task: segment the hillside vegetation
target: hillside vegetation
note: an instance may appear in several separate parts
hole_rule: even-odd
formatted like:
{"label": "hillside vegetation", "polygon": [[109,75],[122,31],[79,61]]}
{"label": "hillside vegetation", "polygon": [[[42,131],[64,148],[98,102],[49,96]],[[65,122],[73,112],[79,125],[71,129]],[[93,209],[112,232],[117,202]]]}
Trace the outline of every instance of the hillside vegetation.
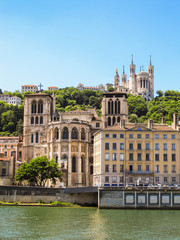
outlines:
{"label": "hillside vegetation", "polygon": [[[129,107],[129,119],[132,123],[136,121],[140,123],[146,121],[149,117],[155,122],[160,124],[162,117],[166,117],[168,124],[171,124],[173,117],[173,113],[176,112],[180,114],[180,92],[176,91],[171,91],[169,90],[164,93],[159,90],[157,92],[158,96],[152,100],[148,101],[144,100],[141,96],[134,96],[129,94],[127,99]],[[101,115],[101,102],[103,98],[103,92],[99,91],[86,90],[80,91],[72,86],[68,88],[60,89],[55,91],[56,101],[56,108],[57,112],[65,112],[78,109],[87,110],[90,108],[96,108],[98,114]],[[0,100],[0,136],[16,136],[20,133],[22,133],[23,127],[23,116],[24,106],[23,104],[25,95],[26,95],[32,92],[29,92],[23,95],[18,92],[13,93],[7,92],[3,94],[9,94],[19,96],[22,100],[22,105],[18,106],[10,105]],[[52,96],[53,91],[43,91],[48,94]]]}

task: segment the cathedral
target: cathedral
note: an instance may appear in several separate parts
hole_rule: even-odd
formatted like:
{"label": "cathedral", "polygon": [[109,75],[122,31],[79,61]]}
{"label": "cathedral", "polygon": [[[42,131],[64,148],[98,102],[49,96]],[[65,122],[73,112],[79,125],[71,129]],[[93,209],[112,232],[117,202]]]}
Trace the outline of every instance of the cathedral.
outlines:
{"label": "cathedral", "polygon": [[147,65],[147,72],[145,72],[143,68],[140,68],[140,72],[136,74],[136,66],[133,62],[133,57],[132,55],[132,60],[130,65],[129,66],[129,78],[127,81],[127,74],[126,76],[123,65],[123,73],[121,76],[121,85],[120,83],[120,79],[117,68],[116,71],[116,73],[114,79],[114,85],[115,91],[119,92],[123,92],[130,93],[136,96],[139,95],[140,95],[147,100],[154,98],[154,67],[151,63],[151,56],[150,59],[150,63],[148,67]]}

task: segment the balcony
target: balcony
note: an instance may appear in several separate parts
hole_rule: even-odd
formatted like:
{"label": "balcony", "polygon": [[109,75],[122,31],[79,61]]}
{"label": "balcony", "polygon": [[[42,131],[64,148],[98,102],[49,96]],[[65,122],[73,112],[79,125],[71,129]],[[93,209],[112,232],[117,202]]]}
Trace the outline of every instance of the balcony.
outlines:
{"label": "balcony", "polygon": [[126,171],[126,174],[141,175],[154,175],[154,172],[146,171]]}

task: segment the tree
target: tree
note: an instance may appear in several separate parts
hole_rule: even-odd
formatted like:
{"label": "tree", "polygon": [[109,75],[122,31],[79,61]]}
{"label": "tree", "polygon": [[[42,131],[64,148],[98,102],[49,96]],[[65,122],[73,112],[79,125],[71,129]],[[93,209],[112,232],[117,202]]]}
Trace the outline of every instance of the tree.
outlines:
{"label": "tree", "polygon": [[20,182],[24,181],[28,181],[28,183],[37,185],[38,186],[45,187],[46,183],[48,179],[52,181],[54,185],[56,183],[57,179],[62,180],[62,171],[58,168],[58,164],[54,159],[50,160],[45,156],[41,156],[43,157],[38,157],[34,159],[33,159],[28,163],[23,163],[17,171],[17,173],[15,177],[16,181]]}
{"label": "tree", "polygon": [[109,87],[108,90],[108,92],[114,92],[115,89],[113,87]]}
{"label": "tree", "polygon": [[158,95],[158,97],[163,97],[163,93],[164,95],[163,91],[159,90],[156,91],[156,92]]}

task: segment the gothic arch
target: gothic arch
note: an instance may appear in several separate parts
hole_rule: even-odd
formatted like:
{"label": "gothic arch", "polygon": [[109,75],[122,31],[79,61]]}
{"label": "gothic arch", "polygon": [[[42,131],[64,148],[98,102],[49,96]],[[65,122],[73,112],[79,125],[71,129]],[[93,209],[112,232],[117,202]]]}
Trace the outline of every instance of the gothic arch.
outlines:
{"label": "gothic arch", "polygon": [[81,140],[85,140],[86,137],[85,130],[83,127],[81,130]]}
{"label": "gothic arch", "polygon": [[31,112],[32,114],[36,113],[36,106],[37,102],[34,100],[33,99],[31,106]]}
{"label": "gothic arch", "polygon": [[41,115],[40,120],[40,124],[43,124],[43,117]]}
{"label": "gothic arch", "polygon": [[76,165],[77,161],[76,156],[73,156],[72,159],[72,172],[76,172]]}
{"label": "gothic arch", "polygon": [[82,173],[85,172],[85,159],[83,155],[81,157],[81,171]]}
{"label": "gothic arch", "polygon": [[31,117],[31,124],[34,124],[34,117]]}
{"label": "gothic arch", "polygon": [[112,124],[113,126],[116,122],[116,119],[117,118],[113,117],[113,124]]}
{"label": "gothic arch", "polygon": [[43,102],[44,101],[40,100],[38,102],[38,113],[43,113]]}
{"label": "gothic arch", "polygon": [[69,132],[67,127],[64,127],[62,133],[62,139],[69,139]]}
{"label": "gothic arch", "polygon": [[111,117],[108,117],[108,126],[111,126]]}
{"label": "gothic arch", "polygon": [[36,116],[35,120],[35,124],[38,124],[39,122],[38,116]]}
{"label": "gothic arch", "polygon": [[119,124],[120,120],[120,117],[117,117],[117,121]]}
{"label": "gothic arch", "polygon": [[56,140],[59,139],[59,129],[56,127],[54,131],[54,137]]}
{"label": "gothic arch", "polygon": [[76,127],[75,126],[72,130],[71,137],[73,139],[78,139],[78,132]]}
{"label": "gothic arch", "polygon": [[39,134],[40,133],[36,132],[36,143],[40,142],[39,141]]}

